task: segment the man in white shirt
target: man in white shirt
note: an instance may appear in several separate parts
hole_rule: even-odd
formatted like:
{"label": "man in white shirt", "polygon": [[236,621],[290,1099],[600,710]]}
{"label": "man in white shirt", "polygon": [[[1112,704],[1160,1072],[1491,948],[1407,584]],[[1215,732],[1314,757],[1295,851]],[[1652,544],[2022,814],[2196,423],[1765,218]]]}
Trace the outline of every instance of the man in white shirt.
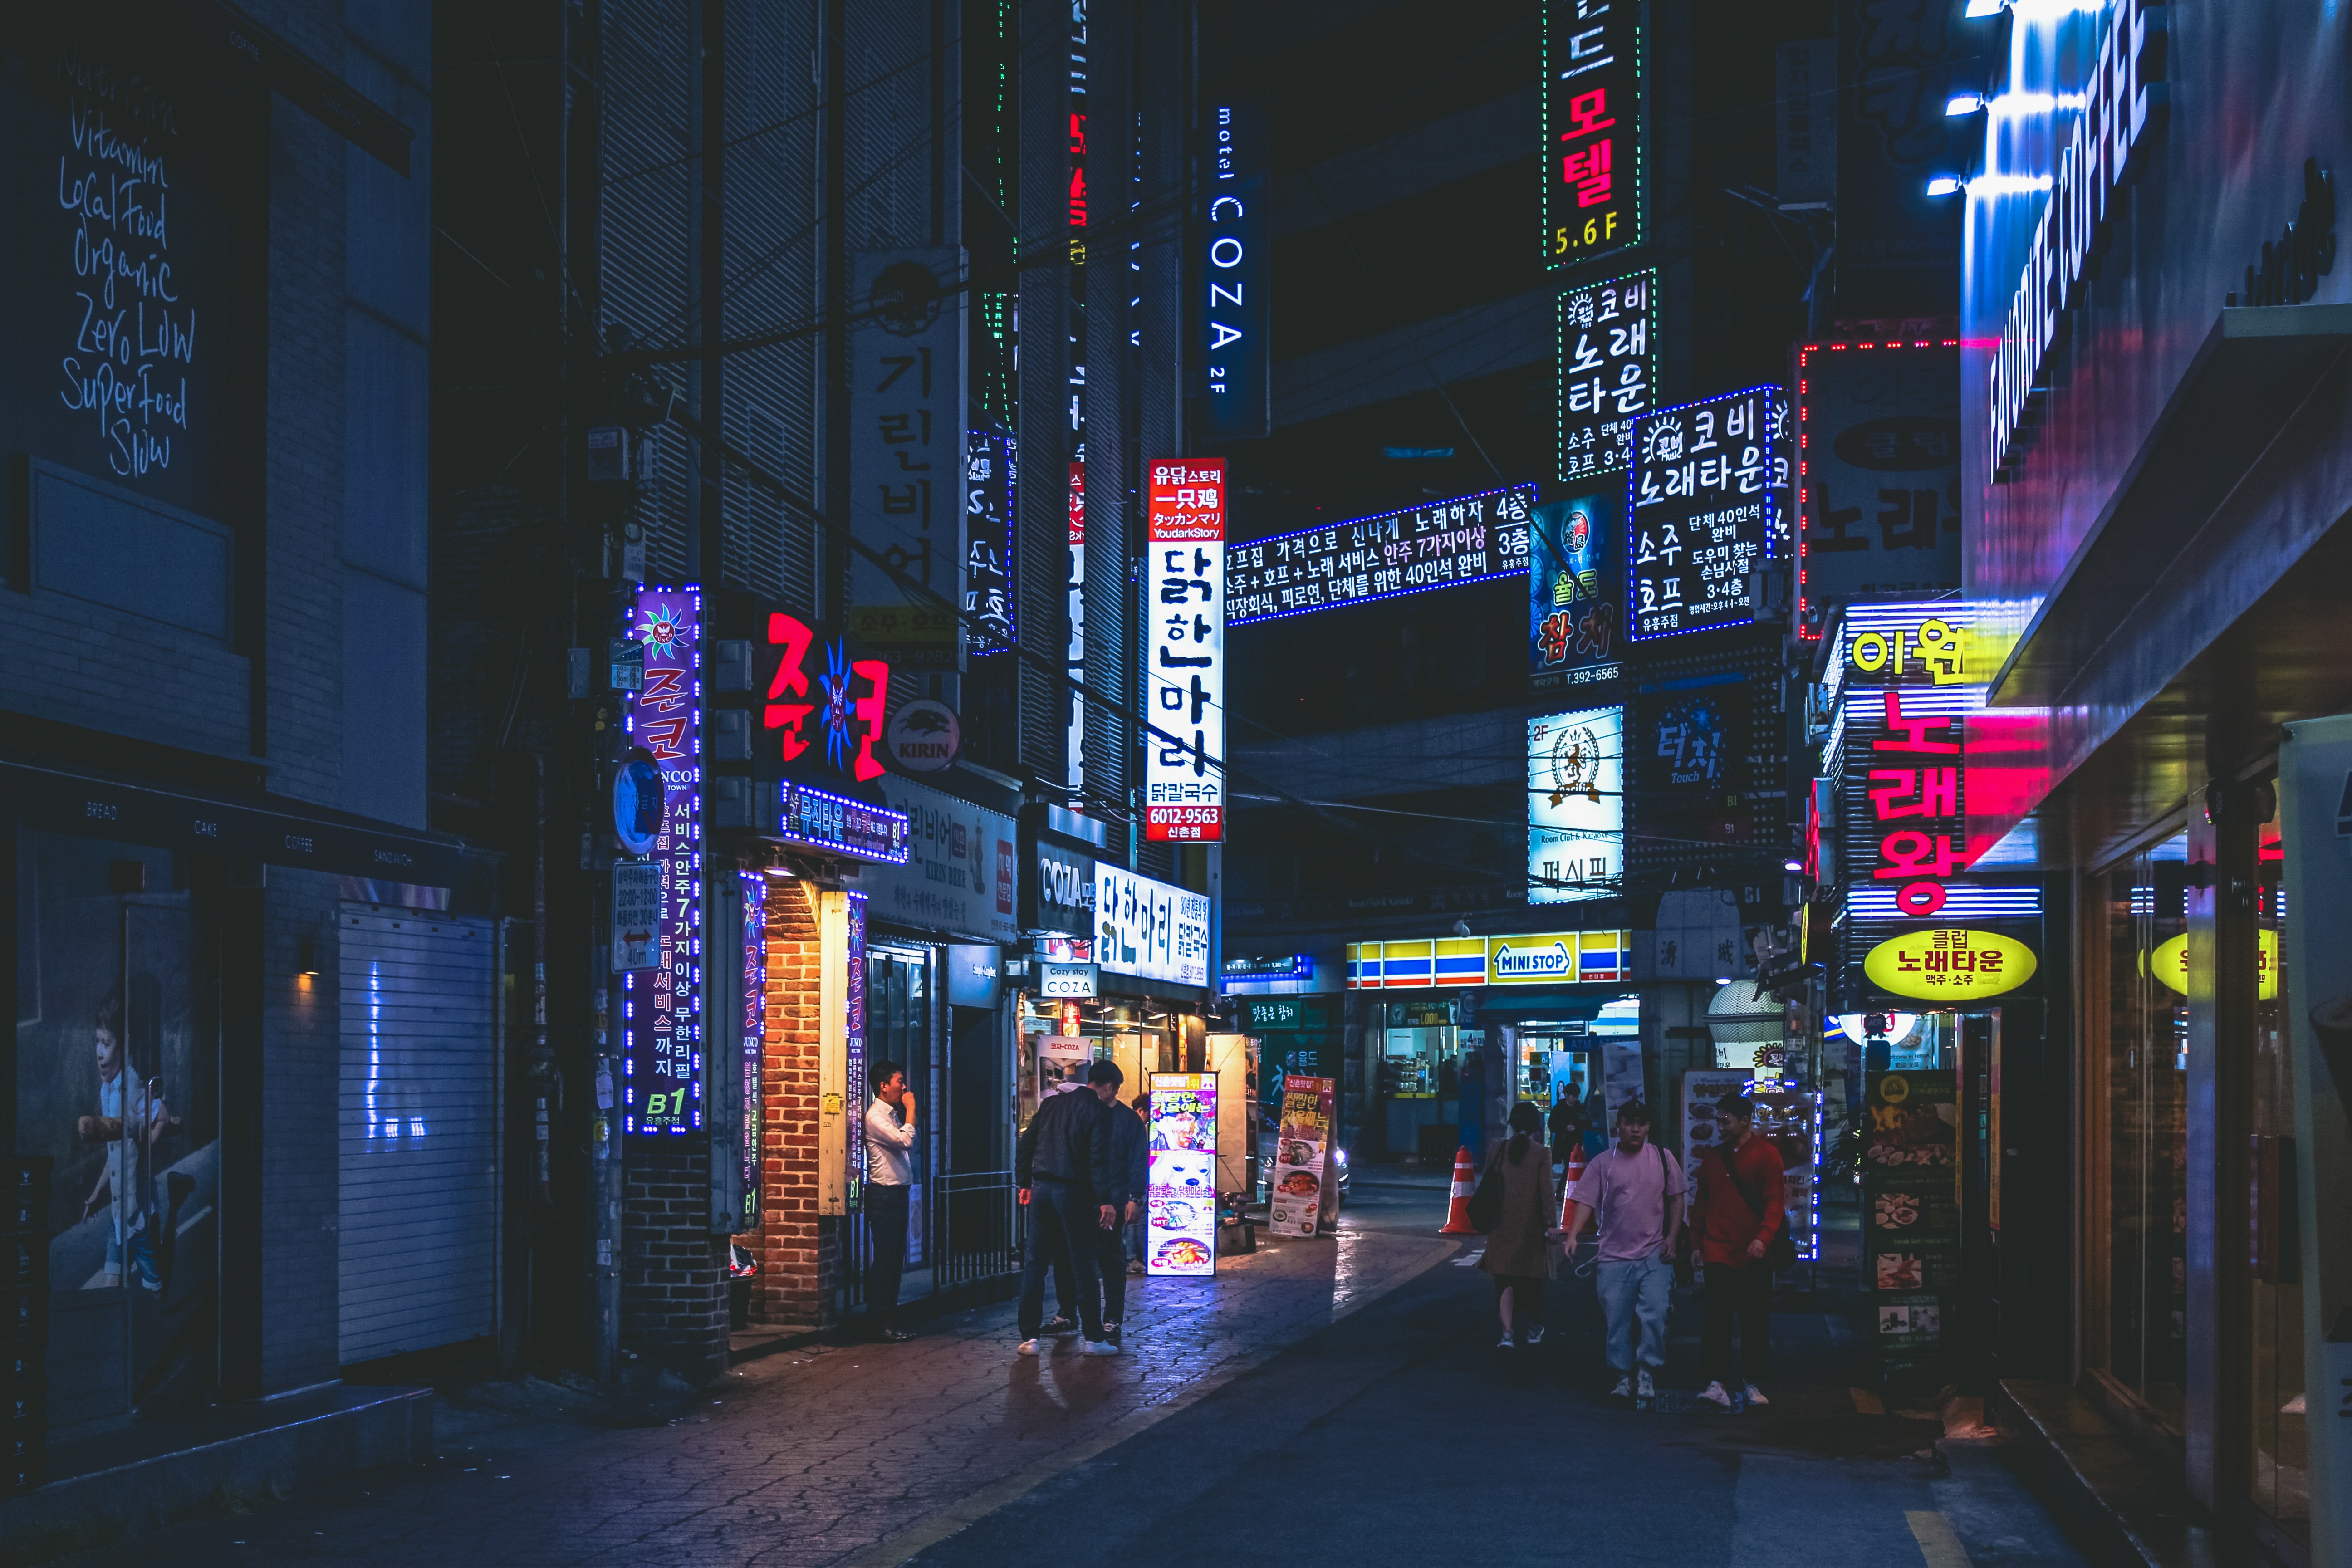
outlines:
{"label": "man in white shirt", "polygon": [[[1620,1106],[1616,1143],[1589,1162],[1571,1194],[1562,1231],[1572,1255],[1577,1236],[1590,1217],[1598,1215],[1598,1291],[1607,1321],[1607,1361],[1617,1375],[1612,1395],[1647,1399],[1654,1395],[1653,1370],[1664,1364],[1675,1245],[1685,1205],[1685,1182],[1678,1163],[1661,1147],[1649,1143],[1652,1116],[1646,1107],[1636,1101]],[[1634,1327],[1639,1323],[1638,1370]]]}
{"label": "man in white shirt", "polygon": [[864,1125],[867,1160],[865,1201],[866,1221],[874,1253],[866,1277],[866,1302],[885,1342],[901,1342],[915,1337],[897,1326],[896,1309],[907,1245],[912,1165],[909,1152],[917,1139],[917,1101],[898,1064],[881,1060],[873,1066],[874,1100],[866,1110]]}

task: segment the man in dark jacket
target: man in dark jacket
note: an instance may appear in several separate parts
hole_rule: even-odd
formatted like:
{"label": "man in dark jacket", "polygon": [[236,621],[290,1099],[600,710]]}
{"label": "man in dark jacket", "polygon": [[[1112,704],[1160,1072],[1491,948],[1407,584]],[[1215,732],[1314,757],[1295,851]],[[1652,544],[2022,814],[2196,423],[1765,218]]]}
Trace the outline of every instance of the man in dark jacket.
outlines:
{"label": "man in dark jacket", "polygon": [[1046,1097],[1016,1144],[1015,1182],[1028,1215],[1018,1317],[1022,1355],[1038,1354],[1046,1271],[1057,1254],[1068,1258],[1081,1319],[1085,1354],[1116,1355],[1119,1347],[1106,1337],[1102,1323],[1098,1233],[1113,1230],[1118,1220],[1112,1198],[1124,1192],[1124,1178],[1112,1158],[1112,1124],[1105,1098],[1114,1096],[1123,1075],[1114,1064],[1097,1060],[1088,1072],[1090,1092],[1071,1092]]}
{"label": "man in dark jacket", "polygon": [[[1118,1333],[1123,1321],[1126,1295],[1125,1236],[1141,1215],[1148,1193],[1149,1132],[1140,1115],[1117,1098],[1117,1080],[1107,1086],[1096,1086],[1097,1093],[1105,1094],[1111,1130],[1113,1166],[1121,1189],[1109,1199],[1118,1211],[1120,1222],[1098,1236],[1104,1301],[1103,1324],[1106,1333]],[[1118,1073],[1116,1066],[1097,1064]]]}

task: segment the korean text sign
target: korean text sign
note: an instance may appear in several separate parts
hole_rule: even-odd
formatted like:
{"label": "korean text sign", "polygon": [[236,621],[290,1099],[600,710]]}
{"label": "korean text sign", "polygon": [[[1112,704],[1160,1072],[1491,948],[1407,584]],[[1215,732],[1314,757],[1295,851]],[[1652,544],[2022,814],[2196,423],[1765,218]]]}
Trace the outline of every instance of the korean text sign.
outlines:
{"label": "korean text sign", "polygon": [[[855,260],[853,293],[856,309],[848,334],[852,402],[849,460],[851,518],[858,538],[871,541],[889,565],[936,595],[956,594],[963,550],[964,486],[963,292],[959,289],[960,254],[954,247],[863,252]],[[909,590],[861,556],[851,561],[851,603],[877,605],[909,602]]]}
{"label": "korean text sign", "polygon": [[1151,1276],[1213,1276],[1216,1241],[1217,1080],[1216,1075],[1153,1073],[1150,1078],[1146,1259]]}
{"label": "korean text sign", "polygon": [[1105,971],[1202,988],[1209,984],[1210,908],[1208,898],[1098,861],[1094,864],[1096,909],[1094,958]]}
{"label": "korean text sign", "polygon": [[961,605],[968,618],[968,650],[975,654],[998,653],[1013,646],[1015,635],[1011,595],[1014,469],[1014,441],[1011,434],[993,427],[967,431],[964,459],[964,511],[967,540]]}
{"label": "korean text sign", "polygon": [[643,689],[626,694],[625,730],[632,747],[644,752],[662,773],[665,801],[650,859],[659,868],[660,914],[655,929],[654,968],[624,975],[624,1128],[628,1132],[684,1134],[703,1125],[702,1075],[705,1068],[701,811],[701,688],[702,600],[698,588],[638,587],[629,619],[629,636],[643,647],[645,667]]}
{"label": "korean text sign", "polygon": [[1529,558],[1529,520],[1537,493],[1533,485],[1519,485],[1234,545],[1227,554],[1227,607],[1231,626],[1490,579],[1527,571]]}
{"label": "korean text sign", "polygon": [[1278,1135],[1273,1163],[1268,1222],[1276,1235],[1313,1237],[1321,1215],[1329,1178],[1329,1150],[1334,1122],[1335,1087],[1333,1079],[1291,1075],[1285,1079]]}
{"label": "korean text sign", "polygon": [[1152,841],[1214,842],[1223,839],[1224,716],[1224,468],[1222,459],[1153,460],[1149,470],[1145,637],[1150,731],[1145,735],[1146,838]]}
{"label": "korean text sign", "polygon": [[1985,682],[1970,667],[1965,606],[1932,602],[1852,606],[1843,630],[1845,763],[1842,779],[1842,815],[1847,826],[1843,859],[1855,883],[1895,884],[1895,908],[1904,919],[1928,921],[1943,910],[1956,877],[1967,868],[1965,735],[1967,715],[1982,707]]}
{"label": "korean text sign", "polygon": [[1800,436],[1799,631],[1817,639],[1835,607],[1868,599],[1925,599],[1960,587],[1960,352],[1957,342],[1810,345],[1800,351],[1797,405]]}
{"label": "korean text sign", "polygon": [[1530,531],[1531,689],[1540,694],[1608,683],[1622,678],[1622,587],[1623,494],[1613,487],[1601,492],[1535,508]]}
{"label": "korean text sign", "polygon": [[1578,286],[1560,296],[1559,352],[1559,477],[1570,481],[1625,470],[1631,460],[1634,418],[1654,407],[1657,378],[1656,270],[1645,269],[1622,277]]}
{"label": "korean text sign", "polygon": [[1646,416],[1638,420],[1629,491],[1630,636],[1636,640],[1749,624],[1759,613],[1753,574],[1773,551],[1780,489],[1786,482],[1788,463],[1778,389],[1761,386]]}
{"label": "korean text sign", "polygon": [[1610,707],[1538,718],[1529,721],[1528,796],[1528,903],[1535,904],[1574,902],[1612,896],[1622,887],[1624,839],[1623,708]]}
{"label": "korean text sign", "polygon": [[1578,265],[1643,242],[1646,184],[1643,128],[1644,62],[1641,0],[1544,0],[1543,164],[1544,251],[1548,267]]}

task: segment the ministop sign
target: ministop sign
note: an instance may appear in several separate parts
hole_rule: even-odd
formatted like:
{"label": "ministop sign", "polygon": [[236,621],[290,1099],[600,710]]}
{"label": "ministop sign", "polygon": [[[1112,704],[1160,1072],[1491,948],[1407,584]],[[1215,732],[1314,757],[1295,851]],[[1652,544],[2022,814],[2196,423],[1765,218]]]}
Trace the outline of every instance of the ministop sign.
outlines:
{"label": "ministop sign", "polygon": [[1864,974],[1872,984],[1893,994],[1934,1002],[1963,1003],[1989,998],[2011,991],[2030,980],[2039,966],[2032,950],[2018,940],[1987,931],[1940,928],[1907,933],[1879,943],[1864,959]]}

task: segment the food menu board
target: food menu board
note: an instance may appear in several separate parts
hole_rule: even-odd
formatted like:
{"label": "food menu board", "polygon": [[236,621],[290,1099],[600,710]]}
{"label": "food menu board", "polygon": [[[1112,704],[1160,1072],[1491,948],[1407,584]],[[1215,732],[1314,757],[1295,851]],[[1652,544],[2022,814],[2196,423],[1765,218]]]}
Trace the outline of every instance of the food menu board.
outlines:
{"label": "food menu board", "polygon": [[1206,1277],[1214,1274],[1217,1215],[1215,1173],[1217,1080],[1215,1074],[1150,1074],[1150,1120],[1151,1141],[1149,1163],[1146,1258],[1149,1276]]}
{"label": "food menu board", "polygon": [[1866,1177],[1863,1200],[1865,1267],[1863,1287],[1883,1292],[1947,1291],[1958,1286],[1961,1240],[1958,1207],[1948,1184],[1937,1173],[1923,1170],[1907,1176],[1889,1171]]}
{"label": "food menu board", "polygon": [[1335,1084],[1332,1079],[1294,1076],[1286,1079],[1280,1125],[1274,1156],[1268,1220],[1274,1235],[1312,1237],[1323,1212],[1335,1103]]}
{"label": "food menu board", "polygon": [[1754,1132],[1772,1142],[1779,1152],[1783,1173],[1783,1205],[1789,1218],[1790,1237],[1801,1259],[1816,1257],[1814,1184],[1817,1101],[1810,1092],[1764,1090],[1755,1081],[1752,1070],[1716,1069],[1684,1073],[1678,1102],[1685,1168],[1695,1181],[1698,1166],[1719,1142],[1715,1118],[1716,1102],[1727,1092],[1747,1096],[1755,1106]]}
{"label": "food menu board", "polygon": [[[1862,1160],[1865,1173],[1895,1171],[1916,1177],[1923,1167],[1956,1170],[1958,1129],[1957,1075],[1951,1070],[1907,1070],[1871,1074],[1864,1087],[1867,1124]],[[1943,1182],[1948,1190],[1954,1188],[1957,1177]]]}

